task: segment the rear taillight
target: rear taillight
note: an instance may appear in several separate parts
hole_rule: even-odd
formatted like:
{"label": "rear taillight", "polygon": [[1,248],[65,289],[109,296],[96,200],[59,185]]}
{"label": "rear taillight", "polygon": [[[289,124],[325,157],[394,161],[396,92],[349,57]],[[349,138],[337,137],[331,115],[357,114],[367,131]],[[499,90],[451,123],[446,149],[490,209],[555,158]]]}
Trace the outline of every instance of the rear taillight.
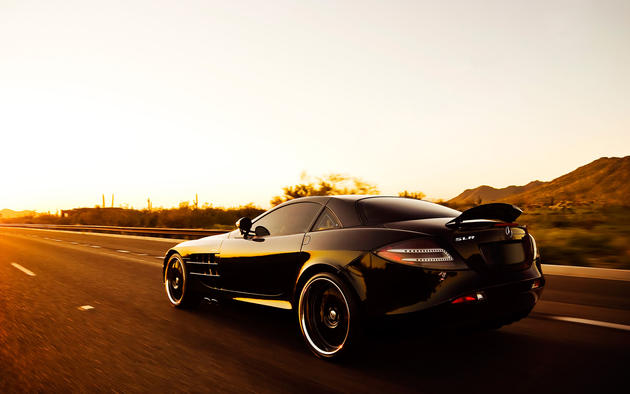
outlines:
{"label": "rear taillight", "polygon": [[482,301],[486,298],[483,292],[477,292],[472,294],[456,298],[450,302],[453,304],[458,304],[471,302]]}
{"label": "rear taillight", "polygon": [[390,248],[381,252],[382,255],[398,262],[407,263],[405,262],[413,263],[436,262],[444,262],[453,261],[452,256],[445,250],[441,248],[410,248],[406,249],[396,248]]}
{"label": "rear taillight", "polygon": [[426,238],[417,239],[400,242],[383,247],[375,252],[378,256],[390,261],[407,265],[438,269],[457,269],[466,268],[463,264],[456,262],[455,258],[445,249],[438,245],[436,241]]}

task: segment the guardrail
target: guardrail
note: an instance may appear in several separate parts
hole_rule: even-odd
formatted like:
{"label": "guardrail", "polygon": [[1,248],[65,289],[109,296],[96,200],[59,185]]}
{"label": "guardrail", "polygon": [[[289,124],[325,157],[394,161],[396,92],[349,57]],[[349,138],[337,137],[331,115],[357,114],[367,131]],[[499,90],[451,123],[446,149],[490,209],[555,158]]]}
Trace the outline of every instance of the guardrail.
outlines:
{"label": "guardrail", "polygon": [[[86,232],[106,233],[115,234],[184,239],[195,239],[208,236],[222,234],[230,230],[218,229],[196,229],[162,228],[129,227],[113,226],[85,225],[58,225],[36,224],[0,224],[0,227],[9,227],[41,229]],[[630,281],[630,270],[586,267],[572,266],[549,264],[543,264],[543,272],[548,275],[553,275],[615,280],[626,281]]]}
{"label": "guardrail", "polygon": [[124,227],[120,226],[81,225],[23,224],[0,224],[0,227],[12,227],[57,230],[84,232],[90,232],[116,234],[129,235],[186,239],[194,239],[214,235],[223,234],[230,230],[218,229],[191,229],[169,228]]}

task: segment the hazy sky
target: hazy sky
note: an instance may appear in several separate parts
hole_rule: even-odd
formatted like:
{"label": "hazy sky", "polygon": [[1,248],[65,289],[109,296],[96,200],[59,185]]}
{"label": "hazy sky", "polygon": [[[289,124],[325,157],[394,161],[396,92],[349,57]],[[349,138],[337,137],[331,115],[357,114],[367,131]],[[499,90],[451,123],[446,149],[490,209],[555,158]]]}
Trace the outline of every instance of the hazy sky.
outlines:
{"label": "hazy sky", "polygon": [[102,193],[120,203],[142,208],[150,196],[154,206],[172,206],[199,193],[199,201],[228,206],[253,202],[263,206],[286,185],[298,183],[303,170],[314,176],[338,171],[376,183],[384,194],[395,194],[404,189],[424,192],[431,198],[449,198],[470,187],[487,184],[497,187],[552,179],[602,156],[630,155],[630,1],[622,1],[270,1],[0,1],[0,99],[1,171],[0,208],[51,210],[100,204]]}

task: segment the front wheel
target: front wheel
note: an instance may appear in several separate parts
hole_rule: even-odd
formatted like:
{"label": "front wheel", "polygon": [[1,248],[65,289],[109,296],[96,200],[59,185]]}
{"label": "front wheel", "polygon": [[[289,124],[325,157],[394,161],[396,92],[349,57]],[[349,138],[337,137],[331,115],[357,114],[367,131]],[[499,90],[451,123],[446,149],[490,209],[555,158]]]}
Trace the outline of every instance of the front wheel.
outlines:
{"label": "front wheel", "polygon": [[178,308],[189,308],[198,306],[201,300],[200,296],[190,291],[188,287],[189,275],[186,267],[181,256],[175,252],[169,259],[164,272],[164,283],[167,296],[172,305]]}
{"label": "front wheel", "polygon": [[320,273],[309,279],[302,289],[299,299],[298,310],[298,316],[300,328],[306,343],[310,350],[318,357],[328,359],[336,358],[343,354],[347,353],[347,349],[358,341],[360,333],[360,325],[359,310],[355,296],[351,289],[335,275],[328,273]]}

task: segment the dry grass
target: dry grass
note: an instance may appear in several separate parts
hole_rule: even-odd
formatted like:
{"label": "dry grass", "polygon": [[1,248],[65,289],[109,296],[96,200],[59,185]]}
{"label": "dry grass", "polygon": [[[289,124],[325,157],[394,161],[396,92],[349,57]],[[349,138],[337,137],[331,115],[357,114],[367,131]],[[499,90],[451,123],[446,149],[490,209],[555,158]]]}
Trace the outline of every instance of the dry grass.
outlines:
{"label": "dry grass", "polygon": [[630,269],[630,207],[599,207],[591,206],[589,207],[565,208],[556,209],[552,208],[538,208],[529,210],[519,218],[519,223],[526,224],[536,239],[541,252],[543,263],[552,264],[573,265],[612,268]]}
{"label": "dry grass", "polygon": [[[630,207],[610,207],[558,205],[554,207],[536,208],[527,208],[518,223],[526,224],[536,239],[541,252],[543,262],[549,264],[572,265],[630,269]],[[195,209],[183,203],[179,208],[154,210],[112,209],[79,209],[74,211],[67,217],[62,218],[50,215],[32,216],[2,220],[6,222],[25,223],[78,224],[92,224],[126,226],[159,227],[218,228],[231,229],[238,218],[245,216],[253,217],[264,211],[252,206],[247,206],[227,209],[206,207]]]}

